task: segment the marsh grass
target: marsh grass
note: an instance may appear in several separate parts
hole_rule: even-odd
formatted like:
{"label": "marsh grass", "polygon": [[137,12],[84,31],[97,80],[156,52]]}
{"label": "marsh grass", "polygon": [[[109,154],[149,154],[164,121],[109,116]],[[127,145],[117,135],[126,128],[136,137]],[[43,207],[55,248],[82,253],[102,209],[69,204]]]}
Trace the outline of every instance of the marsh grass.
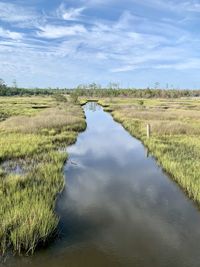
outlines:
{"label": "marsh grass", "polygon": [[63,104],[53,108],[49,108],[31,117],[23,116],[14,116],[9,118],[5,121],[1,123],[1,127],[2,131],[29,133],[34,133],[45,129],[50,130],[48,129],[53,130],[49,133],[55,133],[59,131],[65,127],[71,128],[73,129],[75,124],[79,124],[82,123],[82,113],[77,109],[79,108],[74,108],[72,104],[65,108],[65,104]]}
{"label": "marsh grass", "polygon": [[53,98],[48,96],[40,97],[35,97],[37,96],[33,97],[0,97],[0,119],[6,119],[12,116],[24,115],[27,116],[32,116],[37,113],[46,108],[53,107],[57,105],[56,99]]}
{"label": "marsh grass", "polygon": [[[59,151],[59,148],[75,142],[78,132],[84,129],[86,125],[81,107],[70,102],[64,103],[56,102],[50,98],[37,97],[27,98],[12,97],[4,99],[0,98],[1,105],[16,102],[18,107],[23,103],[29,111],[24,112],[24,109],[16,111],[16,106],[12,116],[0,123],[0,206],[0,250],[2,255],[10,248],[17,253],[33,253],[36,247],[41,244],[45,244],[55,233],[59,219],[54,210],[57,195],[61,192],[64,186],[64,182],[62,169],[65,161],[67,160],[67,153]],[[23,173],[13,173],[5,169],[4,164],[7,162],[13,166],[17,164],[25,170]],[[45,102],[49,107],[32,113],[32,106],[39,105]]]}
{"label": "marsh grass", "polygon": [[[148,148],[152,155],[154,155],[160,164],[183,189],[188,195],[191,198],[199,204],[200,204],[200,175],[199,171],[200,167],[200,103],[199,99],[178,99],[174,100],[154,99],[143,100],[142,108],[137,99],[124,99],[116,98],[110,104],[109,99],[100,99],[100,103],[107,107],[106,110],[112,110],[113,117],[119,122],[134,136],[141,140]],[[151,125],[151,138],[147,140],[146,133],[146,127],[147,123]]]}

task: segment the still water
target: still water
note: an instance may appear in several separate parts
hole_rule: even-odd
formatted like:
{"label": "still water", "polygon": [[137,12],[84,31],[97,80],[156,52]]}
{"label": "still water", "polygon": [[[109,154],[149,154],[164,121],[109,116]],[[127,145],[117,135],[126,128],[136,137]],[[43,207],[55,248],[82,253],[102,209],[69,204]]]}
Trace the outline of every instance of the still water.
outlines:
{"label": "still water", "polygon": [[200,267],[200,213],[194,205],[171,179],[164,174],[153,158],[146,155],[146,151],[142,144],[127,133],[120,124],[116,123],[109,114],[103,111],[101,107],[93,103],[88,103],[84,108],[87,121],[87,130],[80,134],[76,144],[68,148],[70,158],[64,169],[66,180],[66,188],[57,204],[57,210],[61,218],[59,227],[60,235],[49,247],[38,252],[32,257],[9,257],[5,264],[0,264],[0,266],[25,267],[29,266],[40,267],[150,267]]}

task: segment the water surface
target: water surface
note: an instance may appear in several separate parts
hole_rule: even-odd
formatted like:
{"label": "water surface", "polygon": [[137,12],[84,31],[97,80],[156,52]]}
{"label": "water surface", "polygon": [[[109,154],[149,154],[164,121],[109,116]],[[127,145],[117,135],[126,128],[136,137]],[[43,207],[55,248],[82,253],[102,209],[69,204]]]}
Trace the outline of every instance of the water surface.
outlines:
{"label": "water surface", "polygon": [[0,264],[0,266],[25,267],[29,266],[46,267],[119,267],[200,267],[200,213],[194,205],[171,179],[164,174],[153,158],[146,156],[146,150],[140,142],[129,135],[120,124],[114,122],[111,116],[103,111],[101,107],[93,103],[89,103],[84,107],[87,120],[87,128],[85,132],[80,134],[75,145],[68,148],[70,158],[64,169],[66,180],[66,188],[58,202],[57,210],[61,218],[59,227],[60,235],[49,247],[37,252],[33,257],[10,257],[5,264]]}

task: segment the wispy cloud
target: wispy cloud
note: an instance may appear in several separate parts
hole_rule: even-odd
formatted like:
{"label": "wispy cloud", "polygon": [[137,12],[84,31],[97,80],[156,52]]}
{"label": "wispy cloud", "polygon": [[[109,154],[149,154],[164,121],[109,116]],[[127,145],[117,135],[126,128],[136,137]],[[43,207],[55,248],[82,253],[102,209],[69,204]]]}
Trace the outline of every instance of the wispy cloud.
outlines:
{"label": "wispy cloud", "polygon": [[122,72],[132,71],[134,68],[134,66],[132,65],[126,65],[128,66],[124,66],[117,68],[111,69],[111,72],[115,73]]}
{"label": "wispy cloud", "polygon": [[57,12],[58,17],[63,18],[65,20],[71,21],[79,19],[81,17],[82,13],[86,8],[85,7],[73,8],[74,7],[68,8],[67,9],[66,4],[62,3],[58,8],[56,12]]}
{"label": "wispy cloud", "polygon": [[0,37],[8,39],[19,40],[23,38],[23,34],[21,34],[21,33],[8,30],[4,29],[5,28],[0,27]]}
{"label": "wispy cloud", "polygon": [[166,69],[183,70],[187,70],[200,69],[200,59],[194,58],[190,58],[185,60],[184,61],[184,58],[182,62],[171,64],[165,64],[159,65],[159,64],[155,66],[155,68],[160,69]]}
{"label": "wispy cloud", "polygon": [[43,27],[40,27],[40,31],[37,31],[37,35],[38,37],[54,39],[59,38],[70,36],[79,35],[87,32],[87,31],[83,25],[80,25],[76,24],[78,25],[66,26],[65,26],[47,25]]}
{"label": "wispy cloud", "polygon": [[[198,73],[200,66],[198,58],[200,53],[199,46],[199,30],[197,26],[200,20],[196,14],[199,9],[198,1],[193,1],[161,0],[126,0],[118,3],[114,0],[103,1],[99,0],[78,0],[73,5],[71,0],[61,3],[57,0],[51,5],[46,0],[39,2],[41,6],[21,5],[26,0],[14,1],[0,2],[0,56],[1,60],[0,71],[8,80],[17,75],[30,83],[37,83],[31,77],[37,74],[46,85],[55,85],[55,81],[53,77],[57,76],[56,86],[69,82],[66,76],[62,75],[63,70],[70,74],[70,85],[95,80],[107,82],[111,79],[117,80],[120,76],[120,80],[141,81],[145,84],[145,80],[140,77],[138,72],[151,73],[150,78],[154,79],[154,77],[164,80],[164,74],[156,75],[157,71],[171,72],[170,78],[176,80],[176,73],[193,69],[193,74]],[[133,76],[137,72],[138,77]]]}
{"label": "wispy cloud", "polygon": [[25,8],[22,6],[17,5],[13,3],[4,2],[0,2],[0,20],[8,22],[19,22],[31,20],[32,18],[36,16],[36,13],[30,7],[29,9]]}
{"label": "wispy cloud", "polygon": [[143,0],[142,2],[138,0],[131,0],[135,3],[140,3],[141,5],[145,5],[152,8],[153,9],[158,9],[172,11],[173,13],[188,12],[200,12],[200,4],[198,0],[189,0],[185,1],[173,0]]}

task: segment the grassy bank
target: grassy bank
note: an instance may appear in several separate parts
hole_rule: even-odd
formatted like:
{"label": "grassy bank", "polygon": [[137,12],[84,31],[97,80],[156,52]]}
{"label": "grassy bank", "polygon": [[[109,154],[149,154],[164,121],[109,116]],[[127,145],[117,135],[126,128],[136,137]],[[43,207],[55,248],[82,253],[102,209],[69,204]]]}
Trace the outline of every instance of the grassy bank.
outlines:
{"label": "grassy bank", "polygon": [[61,148],[73,143],[76,139],[78,132],[85,128],[84,114],[80,106],[73,104],[70,98],[61,100],[54,97],[1,97],[0,102],[0,197],[0,248],[1,254],[5,253],[9,247],[18,253],[24,252],[29,253],[33,253],[37,245],[46,243],[55,232],[59,219],[54,211],[56,196],[64,188],[64,182],[62,170],[63,165],[67,158],[67,154]]}
{"label": "grassy bank", "polygon": [[[118,121],[134,136],[141,140],[149,150],[157,159],[160,164],[183,189],[188,195],[193,200],[200,204],[200,175],[199,171],[200,167],[200,99],[187,99],[189,98],[181,99],[146,99],[120,98],[105,98],[100,100],[100,102],[108,111],[112,112],[114,119]],[[151,138],[148,140],[146,133],[146,125],[151,124]]]}

